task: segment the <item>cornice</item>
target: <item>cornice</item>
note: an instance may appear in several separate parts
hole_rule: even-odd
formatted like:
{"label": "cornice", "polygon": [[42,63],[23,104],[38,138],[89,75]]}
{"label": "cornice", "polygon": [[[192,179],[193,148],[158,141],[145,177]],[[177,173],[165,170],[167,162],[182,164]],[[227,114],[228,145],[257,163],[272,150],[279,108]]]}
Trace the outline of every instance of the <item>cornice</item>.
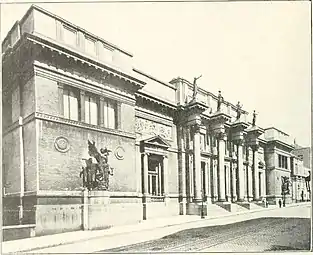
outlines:
{"label": "cornice", "polygon": [[94,82],[62,70],[37,61],[34,62],[35,75],[53,80],[57,82],[72,86],[80,89],[86,91],[106,97],[114,100],[123,102],[128,104],[135,105],[135,96],[124,92],[120,90],[115,91],[104,84]]}
{"label": "cornice", "polygon": [[136,78],[131,76],[131,75],[119,70],[116,70],[117,68],[110,67],[109,65],[101,63],[97,60],[94,59],[75,49],[66,46],[54,40],[41,35],[37,33],[29,34],[30,33],[25,33],[26,40],[34,44],[36,44],[43,48],[47,48],[51,51],[58,53],[60,55],[64,55],[69,58],[71,58],[75,61],[78,61],[82,63],[86,63],[88,65],[106,72],[121,79],[129,82],[141,88],[146,84],[146,83]]}

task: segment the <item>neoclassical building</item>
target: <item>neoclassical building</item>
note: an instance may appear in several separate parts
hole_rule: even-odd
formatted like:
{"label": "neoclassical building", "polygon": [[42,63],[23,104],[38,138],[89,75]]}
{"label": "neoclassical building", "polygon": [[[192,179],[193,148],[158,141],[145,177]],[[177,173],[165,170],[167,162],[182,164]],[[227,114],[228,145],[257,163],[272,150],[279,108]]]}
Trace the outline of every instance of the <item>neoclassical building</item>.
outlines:
{"label": "neoclassical building", "polygon": [[[20,21],[16,22],[2,43],[3,79],[3,181],[4,225],[35,224],[37,235],[82,229],[94,229],[135,222],[151,218],[190,214],[207,215],[214,211],[222,213],[264,205],[264,201],[275,205],[280,198],[291,204],[293,198],[292,173],[296,159],[302,161],[292,153],[295,147],[289,136],[276,128],[262,128],[257,125],[256,116],[243,110],[239,102],[235,104],[224,99],[221,92],[213,93],[197,87],[196,82],[190,82],[180,77],[164,82],[133,66],[131,53],[37,6],[32,6]],[[92,182],[90,190],[86,190],[84,170],[89,169],[93,180],[92,169],[105,169],[108,162],[111,173],[96,178],[104,183],[101,188]],[[285,176],[290,182],[290,192],[282,198],[282,180]]]}

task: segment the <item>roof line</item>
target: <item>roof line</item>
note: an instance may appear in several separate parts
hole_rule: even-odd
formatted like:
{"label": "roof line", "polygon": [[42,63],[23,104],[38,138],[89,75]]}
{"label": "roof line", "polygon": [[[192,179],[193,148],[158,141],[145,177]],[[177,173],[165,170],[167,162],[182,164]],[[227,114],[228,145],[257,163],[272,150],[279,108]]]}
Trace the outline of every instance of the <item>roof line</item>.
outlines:
{"label": "roof line", "polygon": [[142,71],[136,68],[133,68],[133,72],[134,71],[153,80],[162,84],[175,90],[177,90],[177,88],[170,84],[162,81],[146,73],[145,73]]}
{"label": "roof line", "polygon": [[[111,43],[96,35],[88,31],[83,28],[78,26],[67,20],[37,5],[33,4],[31,6],[20,20],[21,21],[14,22],[17,23],[17,22],[21,23],[26,19],[31,11],[35,9],[43,13],[61,21],[69,25],[74,27],[79,30],[92,37],[96,38],[106,44],[130,56],[131,57],[133,57],[133,54],[112,43]],[[9,35],[14,26],[13,26],[6,36],[5,38]]]}

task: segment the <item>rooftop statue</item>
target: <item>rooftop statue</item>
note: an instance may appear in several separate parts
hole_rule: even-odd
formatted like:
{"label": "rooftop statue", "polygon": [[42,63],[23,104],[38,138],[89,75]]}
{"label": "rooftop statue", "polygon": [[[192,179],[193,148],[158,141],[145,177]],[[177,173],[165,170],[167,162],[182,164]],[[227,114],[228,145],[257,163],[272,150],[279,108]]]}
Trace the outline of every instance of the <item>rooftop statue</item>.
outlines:
{"label": "rooftop statue", "polygon": [[193,94],[192,101],[196,101],[196,97],[198,93],[198,91],[197,80],[201,78],[202,76],[201,74],[199,77],[195,77],[193,83]]}
{"label": "rooftop statue", "polygon": [[252,125],[255,126],[256,124],[256,115],[257,115],[254,109],[253,116]]}
{"label": "rooftop statue", "polygon": [[218,91],[217,107],[217,111],[220,111],[221,110],[221,106],[224,101],[224,99],[221,94],[221,91]]}
{"label": "rooftop statue", "polygon": [[80,172],[80,176],[83,180],[83,186],[90,190],[108,190],[109,186],[109,175],[113,175],[113,168],[110,167],[108,163],[108,156],[111,151],[106,148],[101,148],[99,153],[95,145],[95,141],[91,142],[88,139],[88,153],[90,157],[89,159],[85,159],[86,166],[82,167],[82,171]]}
{"label": "rooftop statue", "polygon": [[241,112],[242,106],[238,100],[237,106],[236,104],[236,109],[237,115],[236,119],[239,120],[241,116]]}

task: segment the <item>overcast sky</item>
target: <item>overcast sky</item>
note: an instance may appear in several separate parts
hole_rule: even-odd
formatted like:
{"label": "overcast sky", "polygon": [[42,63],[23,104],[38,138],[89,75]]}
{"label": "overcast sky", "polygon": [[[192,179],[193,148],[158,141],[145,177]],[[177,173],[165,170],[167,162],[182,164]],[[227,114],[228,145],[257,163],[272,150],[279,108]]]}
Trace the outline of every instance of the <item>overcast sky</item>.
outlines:
{"label": "overcast sky", "polygon": [[[298,143],[304,146],[311,146],[311,124],[310,51],[310,2],[266,2],[229,2],[185,3],[156,3],[120,4],[116,3],[44,4],[38,5],[133,53],[135,66],[140,69],[164,81],[169,81],[175,77],[180,76],[192,81],[193,77],[203,74],[198,85],[216,94],[221,89],[224,98],[236,104],[238,100],[243,104],[244,109],[251,113],[255,108],[258,113],[257,124],[264,128],[274,126],[296,138]],[[20,19],[31,4],[1,5],[1,37],[3,38],[16,20]]]}

